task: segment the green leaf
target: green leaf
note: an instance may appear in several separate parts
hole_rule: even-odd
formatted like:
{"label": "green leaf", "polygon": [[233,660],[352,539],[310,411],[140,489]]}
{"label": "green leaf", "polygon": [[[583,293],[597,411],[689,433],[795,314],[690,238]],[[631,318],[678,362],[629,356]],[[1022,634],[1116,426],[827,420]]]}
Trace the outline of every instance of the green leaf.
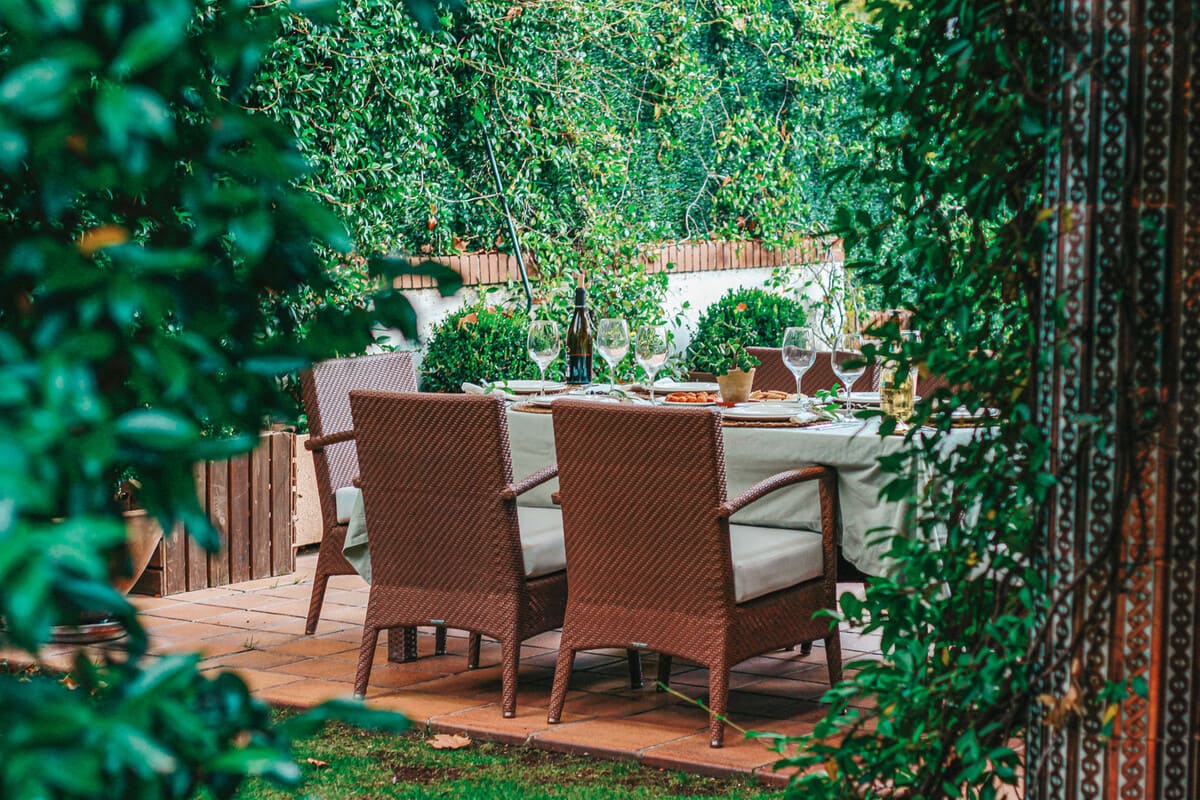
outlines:
{"label": "green leaf", "polygon": [[127,412],[117,420],[116,429],[119,435],[135,442],[139,446],[155,450],[174,450],[193,444],[199,437],[199,430],[193,422],[182,415],[172,411],[147,408]]}
{"label": "green leaf", "polygon": [[44,119],[60,114],[70,100],[69,87],[72,79],[71,66],[62,58],[44,58],[11,68],[0,82],[0,107],[5,107],[12,115],[36,119]]}

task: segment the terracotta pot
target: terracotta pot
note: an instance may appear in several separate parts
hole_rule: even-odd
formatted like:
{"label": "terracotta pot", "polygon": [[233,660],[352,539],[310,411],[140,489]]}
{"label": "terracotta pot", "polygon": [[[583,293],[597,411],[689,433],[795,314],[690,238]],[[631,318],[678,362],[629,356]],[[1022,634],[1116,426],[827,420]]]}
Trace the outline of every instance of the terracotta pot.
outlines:
{"label": "terracotta pot", "polygon": [[124,575],[125,571],[120,565],[110,570],[110,579],[114,588],[126,595],[136,583],[147,567],[162,537],[162,531],[157,521],[147,515],[143,510],[124,512],[127,535],[126,547],[129,559],[129,575]]}
{"label": "terracotta pot", "polygon": [[732,403],[744,402],[748,400],[751,393],[755,369],[753,368],[747,372],[737,369],[726,374],[716,376],[723,402]]}

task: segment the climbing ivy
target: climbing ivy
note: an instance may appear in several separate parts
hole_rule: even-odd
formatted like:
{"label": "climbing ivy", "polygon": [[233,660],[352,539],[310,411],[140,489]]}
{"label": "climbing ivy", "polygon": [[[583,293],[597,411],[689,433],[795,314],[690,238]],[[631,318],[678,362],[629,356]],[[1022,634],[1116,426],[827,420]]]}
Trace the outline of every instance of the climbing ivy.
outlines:
{"label": "climbing ivy", "polygon": [[529,253],[554,276],[573,251],[581,261],[616,254],[627,244],[687,238],[759,238],[778,246],[831,224],[837,203],[881,204],[850,179],[831,185],[819,177],[830,168],[864,157],[866,142],[853,116],[866,27],[861,18],[839,10],[833,0],[729,0],[721,3],[644,0],[595,2],[479,0],[443,14],[441,31],[425,33],[406,17],[402,4],[380,0],[344,0],[335,25],[294,16],[255,86],[253,105],[289,125],[315,168],[302,185],[342,210],[359,248],[445,253],[510,247],[486,155],[485,132],[493,138],[510,202]]}
{"label": "climbing ivy", "polygon": [[[913,501],[910,536],[892,538],[893,573],[868,583],[864,600],[848,594],[841,599],[840,618],[881,637],[882,659],[858,663],[846,682],[830,692],[831,710],[791,761],[809,772],[791,786],[791,797],[994,798],[1003,785],[1016,785],[1022,773],[1021,742],[1032,701],[1030,655],[1045,615],[1047,589],[1039,573],[1034,538],[1038,507],[1051,483],[1045,444],[1033,422],[1032,372],[1043,355],[1036,348],[1034,313],[1040,305],[1036,266],[1051,212],[1043,208],[1043,164],[1053,133],[1045,128],[1047,87],[1052,83],[1045,3],[1029,0],[983,6],[964,0],[868,0],[862,8],[875,24],[872,46],[887,62],[863,92],[866,114],[878,121],[870,158],[840,174],[883,188],[893,200],[883,213],[847,207],[838,217],[859,274],[878,288],[884,305],[911,305],[923,342],[907,344],[907,357],[950,383],[919,403],[908,438],[908,450],[883,464],[894,476],[884,496]],[[995,409],[997,425],[949,448],[954,409]],[[892,323],[879,331],[887,342],[901,342]],[[889,234],[899,246],[883,247]]]}

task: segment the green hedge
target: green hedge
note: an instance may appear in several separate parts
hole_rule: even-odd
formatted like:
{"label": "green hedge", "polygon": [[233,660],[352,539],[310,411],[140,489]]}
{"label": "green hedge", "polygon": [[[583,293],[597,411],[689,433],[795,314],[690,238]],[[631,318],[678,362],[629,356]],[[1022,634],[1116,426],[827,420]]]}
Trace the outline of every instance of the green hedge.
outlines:
{"label": "green hedge", "polygon": [[[529,317],[522,312],[498,309],[476,305],[461,309],[449,315],[435,327],[428,341],[421,367],[421,387],[423,391],[444,392],[459,392],[463,382],[480,383],[502,379],[536,379],[539,373],[526,348]],[[560,357],[547,369],[547,379],[561,379],[563,363]]]}
{"label": "green hedge", "polygon": [[785,328],[792,326],[803,326],[807,320],[805,309],[794,299],[757,288],[744,288],[730,290],[702,313],[689,349],[689,364],[692,369],[712,372],[718,345],[735,337],[734,330],[741,333],[735,336],[742,346],[780,347]]}

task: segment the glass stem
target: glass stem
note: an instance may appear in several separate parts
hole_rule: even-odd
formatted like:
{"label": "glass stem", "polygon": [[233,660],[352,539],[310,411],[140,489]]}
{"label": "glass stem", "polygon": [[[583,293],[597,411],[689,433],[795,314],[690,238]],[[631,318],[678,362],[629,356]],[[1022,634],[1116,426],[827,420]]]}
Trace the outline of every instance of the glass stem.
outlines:
{"label": "glass stem", "polygon": [[796,382],[797,402],[799,409],[804,410],[804,397],[801,386],[802,382],[802,377],[805,371],[802,371],[796,375]]}

